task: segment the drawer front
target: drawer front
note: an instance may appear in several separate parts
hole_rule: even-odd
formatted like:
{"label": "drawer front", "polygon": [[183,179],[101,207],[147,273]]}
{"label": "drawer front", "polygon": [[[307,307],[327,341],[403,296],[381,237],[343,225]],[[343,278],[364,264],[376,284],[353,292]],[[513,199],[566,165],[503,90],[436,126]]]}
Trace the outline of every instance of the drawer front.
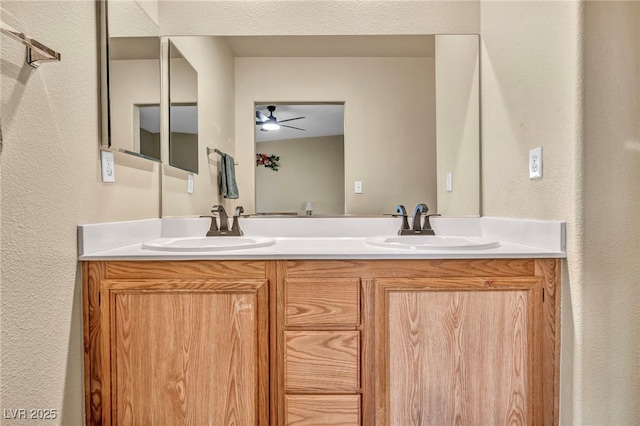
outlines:
{"label": "drawer front", "polygon": [[356,326],[360,324],[360,284],[359,279],[288,279],[285,283],[285,326]]}
{"label": "drawer front", "polygon": [[285,398],[285,425],[290,426],[354,426],[360,425],[361,395],[287,395]]}
{"label": "drawer front", "polygon": [[334,392],[357,392],[360,387],[360,331],[286,331],[284,335],[285,339],[285,353],[284,360],[285,390],[289,392],[315,392],[319,391]]}

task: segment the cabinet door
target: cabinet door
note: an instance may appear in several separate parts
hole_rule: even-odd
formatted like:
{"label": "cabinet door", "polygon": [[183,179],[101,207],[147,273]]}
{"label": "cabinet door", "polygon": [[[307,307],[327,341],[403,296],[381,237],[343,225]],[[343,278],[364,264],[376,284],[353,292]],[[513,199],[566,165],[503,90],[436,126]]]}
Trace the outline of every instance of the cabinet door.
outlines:
{"label": "cabinet door", "polygon": [[87,412],[87,425],[267,425],[269,421],[269,283],[272,277],[263,262],[222,261],[166,262],[90,262],[84,265],[85,365]]}
{"label": "cabinet door", "polygon": [[376,318],[377,362],[378,366],[377,411],[378,423],[384,425],[482,424],[541,424],[539,417],[541,404],[540,337],[541,333],[539,313],[542,301],[541,280],[537,277],[484,280],[480,278],[448,279],[380,279],[377,283]]}
{"label": "cabinet door", "polygon": [[[258,388],[260,345],[257,336],[266,336],[266,319],[260,311],[260,287],[249,293],[225,291],[212,284],[209,289],[182,291],[112,291],[112,298],[112,402],[114,409],[112,417],[118,425],[146,424],[163,425],[201,425],[205,424],[226,425],[258,425]],[[266,377],[269,372],[265,371],[261,374]]]}

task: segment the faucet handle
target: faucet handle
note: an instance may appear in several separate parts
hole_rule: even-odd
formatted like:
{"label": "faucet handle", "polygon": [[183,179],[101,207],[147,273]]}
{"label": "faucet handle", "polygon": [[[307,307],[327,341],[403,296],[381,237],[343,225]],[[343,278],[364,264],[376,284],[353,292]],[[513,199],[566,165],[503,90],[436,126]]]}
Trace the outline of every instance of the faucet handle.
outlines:
{"label": "faucet handle", "polygon": [[223,212],[221,213],[226,213],[224,206],[220,205],[213,205],[211,212],[214,213],[218,213]]}
{"label": "faucet handle", "polygon": [[406,208],[403,206],[405,205],[397,205],[396,208],[396,212],[400,215],[405,216],[407,215]]}
{"label": "faucet handle", "polygon": [[235,209],[230,235],[241,236],[243,235],[243,231],[240,228],[239,222],[239,218],[244,211],[243,207],[238,205]]}
{"label": "faucet handle", "polygon": [[430,218],[436,216],[441,216],[441,214],[429,214],[431,215],[426,215],[423,228],[421,228],[425,231],[432,231],[433,233],[433,230],[430,223]]}
{"label": "faucet handle", "polygon": [[219,231],[224,232],[228,231],[228,216],[224,207],[225,206],[219,205],[214,205],[211,212],[215,215],[217,213],[220,219],[220,222]]}

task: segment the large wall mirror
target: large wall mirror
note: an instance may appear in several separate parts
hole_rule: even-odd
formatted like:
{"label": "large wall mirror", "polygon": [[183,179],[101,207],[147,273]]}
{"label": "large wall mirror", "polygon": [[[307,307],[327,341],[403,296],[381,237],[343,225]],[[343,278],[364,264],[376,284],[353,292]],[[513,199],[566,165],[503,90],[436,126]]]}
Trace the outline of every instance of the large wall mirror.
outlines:
{"label": "large wall mirror", "polygon": [[[470,5],[453,5],[440,12],[449,14],[441,19],[430,17],[424,23],[411,21],[411,35],[392,35],[402,33],[393,22],[385,35],[264,36],[266,29],[237,24],[244,31],[232,31],[234,19],[249,20],[239,4],[224,10],[222,2],[160,2],[132,0],[115,2],[129,4],[160,22],[161,45],[172,44],[194,71],[196,96],[191,100],[176,100],[174,107],[183,107],[197,124],[197,148],[190,151],[194,162],[189,166],[163,167],[161,215],[166,216],[207,214],[213,204],[243,205],[248,213],[293,212],[306,215],[309,202],[313,214],[377,215],[391,212],[397,203],[412,208],[418,203],[427,202],[431,211],[447,215],[476,215],[480,214],[479,126],[479,39],[475,34],[418,35],[415,29],[423,27],[448,32],[467,27],[477,31],[475,18],[478,11]],[[288,107],[301,107],[307,105],[342,105],[344,128],[341,159],[332,161],[332,166],[342,165],[342,170],[331,175],[341,182],[341,191],[336,190],[335,202],[324,201],[307,191],[279,205],[269,193],[284,192],[282,185],[268,180],[299,170],[304,173],[304,162],[258,138],[256,110],[268,116],[268,106],[275,106],[274,117],[286,120]],[[218,190],[220,158],[215,150],[233,154],[240,198],[232,200],[223,199]],[[278,172],[257,164],[258,153],[280,157]],[[193,8],[213,8],[228,14],[217,15],[219,28],[197,18],[208,14]],[[177,169],[196,171],[194,193],[187,194],[187,174]],[[119,27],[133,24],[130,10]],[[449,24],[464,9],[462,24]],[[170,147],[160,147],[169,166]],[[142,109],[154,107],[152,101],[144,101],[137,106]],[[136,29],[135,34],[122,33],[120,37],[147,36]],[[250,34],[245,36],[224,36],[224,28],[235,34]],[[173,109],[165,115],[177,117],[178,113]],[[305,128],[302,120],[297,120],[295,127]],[[162,76],[168,83],[174,76]],[[361,183],[361,191],[355,190],[356,183]]]}
{"label": "large wall mirror", "polygon": [[[398,203],[412,209],[417,203],[426,203],[431,211],[447,215],[479,215],[479,100],[478,37],[474,35],[416,35],[412,36],[226,37],[234,57],[235,75],[236,153],[243,164],[256,152],[280,158],[277,172],[262,167],[237,169],[244,183],[243,190],[249,195],[241,201],[258,213],[280,212],[306,214],[306,203],[311,202],[314,214],[329,215],[339,212],[352,215],[374,215],[391,212]],[[276,106],[272,114],[280,120],[303,115],[307,118],[283,123],[303,128],[315,125],[318,118],[303,110],[288,112],[288,108],[328,104],[343,104],[343,155],[328,166],[342,165],[340,172],[332,171],[330,176],[314,175],[316,185],[310,184],[313,158],[320,160],[331,151],[321,152],[311,143],[305,159],[287,153],[288,145],[266,144],[255,113],[269,116],[268,106]],[[341,182],[330,200],[325,196],[313,200],[313,190],[322,190],[319,182],[328,185],[337,179]],[[268,132],[269,137],[290,133],[299,138],[298,150],[304,145],[306,132],[285,128]],[[297,184],[306,185],[308,191],[299,193]]]}

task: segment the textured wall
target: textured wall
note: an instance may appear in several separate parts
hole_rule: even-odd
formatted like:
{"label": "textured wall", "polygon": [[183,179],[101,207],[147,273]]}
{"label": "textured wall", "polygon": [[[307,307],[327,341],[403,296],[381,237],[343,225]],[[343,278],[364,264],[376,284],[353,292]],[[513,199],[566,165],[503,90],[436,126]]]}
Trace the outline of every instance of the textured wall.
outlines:
{"label": "textured wall", "polygon": [[[489,215],[563,220],[567,222],[568,257],[563,274],[561,397],[561,424],[636,424],[638,417],[638,356],[640,336],[638,332],[638,261],[639,257],[638,186],[640,170],[638,166],[638,8],[634,2],[489,2],[482,3],[482,159],[483,213]],[[527,171],[528,149],[543,146],[544,176],[543,180],[529,181]]]}
{"label": "textured wall", "polygon": [[578,330],[585,347],[579,364],[583,380],[574,395],[582,408],[574,417],[575,424],[597,424],[628,425],[637,424],[640,418],[640,124],[638,98],[640,91],[639,39],[640,35],[640,4],[636,2],[587,2],[585,6],[584,29],[584,137],[583,281],[576,294],[583,301],[580,308],[582,327]]}
{"label": "textured wall", "polygon": [[[582,410],[574,397],[583,385],[578,365],[585,349],[579,334],[582,302],[578,293],[583,280],[582,223],[581,153],[582,123],[582,80],[581,10],[578,2],[490,2],[482,4],[481,110],[482,114],[482,194],[483,214],[491,216],[506,216],[567,221],[567,241],[568,261],[564,267],[562,311],[561,423],[573,424],[572,415]],[[528,180],[528,149],[543,146],[544,178],[540,180]]]}
{"label": "textured wall", "polygon": [[160,26],[163,34],[178,35],[281,35],[420,34],[439,34],[480,33],[480,0],[461,1],[439,0],[418,1],[412,0],[258,0],[228,1],[202,0],[185,2],[161,0],[159,4]]}
{"label": "textured wall", "polygon": [[[158,168],[138,159],[116,157],[116,184],[103,184],[99,179],[98,62],[94,3],[89,1],[52,2],[2,1],[2,20],[62,53],[62,62],[46,63],[36,70],[24,63],[25,48],[2,34],[0,63],[3,148],[0,158],[3,176],[1,193],[2,219],[1,237],[2,279],[0,312],[2,316],[0,347],[2,356],[0,373],[2,409],[37,408],[58,410],[58,419],[47,424],[78,425],[83,423],[82,334],[80,290],[76,246],[76,225],[83,223],[157,217],[159,209]],[[14,425],[35,423],[12,421]]]}

